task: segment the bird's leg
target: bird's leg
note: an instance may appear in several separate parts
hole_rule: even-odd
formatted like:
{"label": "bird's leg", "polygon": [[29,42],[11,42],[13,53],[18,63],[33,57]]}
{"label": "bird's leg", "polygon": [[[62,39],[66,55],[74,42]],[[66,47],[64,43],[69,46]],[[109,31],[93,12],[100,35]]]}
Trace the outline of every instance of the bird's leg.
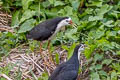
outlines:
{"label": "bird's leg", "polygon": [[47,45],[48,49],[50,58],[50,61],[54,64],[51,52],[50,51],[50,42],[52,41],[48,40],[48,47]]}
{"label": "bird's leg", "polygon": [[42,42],[40,42],[40,54],[42,54]]}
{"label": "bird's leg", "polygon": [[42,47],[42,42],[40,42],[40,54],[43,60],[44,60],[44,64],[47,66],[49,66],[49,64],[46,59],[46,57],[43,52]]}
{"label": "bird's leg", "polygon": [[50,40],[48,40],[48,44],[47,47],[50,54]]}

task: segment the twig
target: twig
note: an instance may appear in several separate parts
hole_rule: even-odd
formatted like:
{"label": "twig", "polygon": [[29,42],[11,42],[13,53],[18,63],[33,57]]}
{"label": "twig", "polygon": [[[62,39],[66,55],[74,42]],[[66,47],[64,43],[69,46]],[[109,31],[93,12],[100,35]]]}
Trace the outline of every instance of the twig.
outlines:
{"label": "twig", "polygon": [[2,28],[0,28],[0,31],[7,31],[13,33],[15,32],[13,31],[8,29]]}
{"label": "twig", "polygon": [[40,71],[45,71],[35,62],[34,61],[29,55],[27,55],[36,66],[40,69],[42,70]]}
{"label": "twig", "polygon": [[33,73],[32,69],[29,69],[30,72],[35,80],[39,80],[38,79],[34,73]]}
{"label": "twig", "polygon": [[116,61],[120,62],[120,60],[115,59],[111,56],[108,54],[109,58],[115,61]]}
{"label": "twig", "polygon": [[27,62],[30,62],[30,60],[24,59],[26,58],[22,55],[20,55],[23,60]]}
{"label": "twig", "polygon": [[8,80],[12,80],[12,79],[8,77],[8,76],[4,74],[0,74],[0,76],[1,76],[7,79]]}
{"label": "twig", "polygon": [[109,52],[113,53],[113,51],[107,51],[105,54],[109,56],[109,58],[115,61],[116,61],[120,62],[120,60],[114,59],[109,53]]}

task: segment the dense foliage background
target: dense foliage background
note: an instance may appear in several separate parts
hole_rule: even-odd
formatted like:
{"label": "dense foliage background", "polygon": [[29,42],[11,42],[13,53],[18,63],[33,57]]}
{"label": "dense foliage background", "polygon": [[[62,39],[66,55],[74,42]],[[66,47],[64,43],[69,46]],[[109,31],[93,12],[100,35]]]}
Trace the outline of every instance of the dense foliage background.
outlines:
{"label": "dense foliage background", "polygon": [[[71,45],[72,51],[74,48],[76,43],[85,43],[87,46],[85,50],[84,54],[87,59],[86,66],[83,67],[81,71],[86,69],[89,68],[89,80],[119,80],[120,78],[120,26],[120,1],[118,0],[0,0],[0,5],[2,5],[3,10],[7,11],[8,13],[12,15],[11,27],[15,29],[15,33],[5,32],[1,32],[0,35],[0,56],[1,58],[6,55],[9,55],[10,50],[22,44],[23,43],[31,44],[30,48],[31,48],[32,51],[35,47],[35,45],[26,40],[25,36],[26,32],[33,28],[36,25],[44,20],[58,16],[67,16],[71,17],[73,21],[77,26],[78,27],[74,28],[68,27],[65,32],[61,31],[62,32],[58,33],[56,38],[52,41],[53,47],[57,45],[62,45],[62,48],[68,50],[68,59],[72,54],[70,53],[72,53],[71,49],[68,48],[68,45]],[[3,72],[4,74],[4,69],[0,67],[0,73]]]}

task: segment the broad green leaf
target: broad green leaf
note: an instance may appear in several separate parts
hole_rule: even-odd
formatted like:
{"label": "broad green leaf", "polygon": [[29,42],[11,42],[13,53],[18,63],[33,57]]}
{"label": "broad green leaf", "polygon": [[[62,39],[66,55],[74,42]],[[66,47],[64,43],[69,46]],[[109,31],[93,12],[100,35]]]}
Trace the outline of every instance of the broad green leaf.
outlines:
{"label": "broad green leaf", "polygon": [[103,59],[103,55],[101,54],[96,53],[94,57],[95,62],[96,61],[99,61]]}
{"label": "broad green leaf", "polygon": [[103,60],[102,64],[104,64],[108,65],[113,61],[110,59],[106,59],[104,60]]}
{"label": "broad green leaf", "polygon": [[119,72],[120,72],[120,63],[112,63],[111,67],[115,70]]}
{"label": "broad green leaf", "polygon": [[78,10],[78,9],[80,2],[79,0],[74,0],[76,1],[73,0],[72,2],[72,6],[74,10]]}
{"label": "broad green leaf", "polygon": [[[92,22],[94,21],[90,22],[89,22],[85,24],[86,28],[87,29],[85,30],[90,29],[94,27],[96,27],[97,21]],[[92,31],[92,30],[91,29],[91,31]]]}
{"label": "broad green leaf", "polygon": [[120,55],[120,51],[115,52],[118,54],[116,55]]}
{"label": "broad green leaf", "polygon": [[21,25],[19,30],[18,33],[22,33],[30,30],[34,27],[34,23],[37,22],[33,19],[30,19],[26,21]]}
{"label": "broad green leaf", "polygon": [[50,6],[50,2],[48,1],[44,1],[42,4],[44,8],[46,8]]}
{"label": "broad green leaf", "polygon": [[112,9],[113,7],[106,4],[107,5],[103,5],[99,11],[98,9],[97,15],[103,15]]}
{"label": "broad green leaf", "polygon": [[91,54],[92,54],[96,47],[96,45],[87,45],[87,47],[85,49],[84,53],[87,59],[90,58]]}
{"label": "broad green leaf", "polygon": [[18,28],[19,22],[19,17],[20,11],[17,11],[13,14],[12,19],[12,25],[11,23],[12,27],[16,27],[17,26]]}
{"label": "broad green leaf", "polygon": [[92,3],[90,4],[87,5],[89,6],[94,6],[101,7],[103,2],[101,1],[92,1]]}
{"label": "broad green leaf", "polygon": [[111,37],[115,37],[117,34],[117,32],[115,31],[110,31],[112,32],[108,31],[106,32],[106,36],[107,38]]}
{"label": "broad green leaf", "polygon": [[88,20],[90,21],[94,21],[101,20],[103,19],[103,15],[99,15],[101,16],[90,16]]}
{"label": "broad green leaf", "polygon": [[96,66],[95,64],[95,69],[98,70],[102,69],[102,65],[101,64],[97,64]]}
{"label": "broad green leaf", "polygon": [[111,80],[118,80],[116,71],[113,71],[111,74]]}
{"label": "broad green leaf", "polygon": [[67,6],[63,9],[66,11],[66,15],[69,16],[73,14],[73,8],[69,6]]}
{"label": "broad green leaf", "polygon": [[115,21],[111,20],[109,21],[108,21],[104,23],[103,24],[108,27],[114,27],[113,22]]}
{"label": "broad green leaf", "polygon": [[77,27],[76,29],[72,29],[68,31],[66,31],[65,36],[65,37],[73,39],[75,41],[79,39],[74,35],[77,31]]}
{"label": "broad green leaf", "polygon": [[28,9],[28,8],[30,4],[30,2],[35,1],[33,0],[22,0],[23,9],[25,10]]}
{"label": "broad green leaf", "polygon": [[51,3],[49,4],[54,4],[55,0],[47,0]]}
{"label": "broad green leaf", "polygon": [[66,10],[62,9],[58,11],[58,14],[63,16],[64,14],[65,16],[65,11]]}
{"label": "broad green leaf", "polygon": [[107,76],[106,77],[108,76],[106,72],[102,70],[98,72],[100,73],[99,74],[103,76]]}
{"label": "broad green leaf", "polygon": [[26,20],[30,18],[34,15],[35,15],[35,11],[27,10],[23,13],[21,20],[20,18],[20,23],[21,23]]}
{"label": "broad green leaf", "polygon": [[102,37],[103,36],[104,36],[105,31],[104,30],[100,30],[98,29],[95,34],[94,36],[96,40],[97,39],[98,39]]}
{"label": "broad green leaf", "polygon": [[92,73],[91,76],[91,80],[100,80],[100,77],[98,73],[96,72],[97,73]]}
{"label": "broad green leaf", "polygon": [[103,51],[108,51],[106,50],[114,49],[114,45],[113,47],[112,44],[104,38],[103,38],[99,40],[98,39],[96,43],[99,45],[97,47],[101,48]]}
{"label": "broad green leaf", "polygon": [[120,35],[120,29],[117,33]]}
{"label": "broad green leaf", "polygon": [[55,6],[60,6],[65,5],[62,1],[55,1],[54,6],[57,7]]}
{"label": "broad green leaf", "polygon": [[60,10],[59,12],[58,10],[58,14],[62,15],[63,17],[63,15],[66,16],[72,16],[73,14],[73,8],[69,6],[64,7],[66,8]]}
{"label": "broad green leaf", "polygon": [[54,11],[47,10],[45,11],[46,15],[48,15],[50,17],[54,17],[58,16],[56,11],[52,12]]}

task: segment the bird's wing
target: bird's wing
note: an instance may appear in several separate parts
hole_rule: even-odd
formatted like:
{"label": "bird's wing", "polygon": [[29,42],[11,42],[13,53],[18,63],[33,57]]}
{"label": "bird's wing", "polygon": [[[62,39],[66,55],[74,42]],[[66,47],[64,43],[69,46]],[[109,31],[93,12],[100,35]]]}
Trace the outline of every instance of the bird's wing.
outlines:
{"label": "bird's wing", "polygon": [[43,26],[42,27],[38,25],[39,26],[34,27],[27,35],[27,36],[30,40],[32,38],[33,39],[40,40],[40,41],[48,39],[52,34],[51,30],[50,30]]}
{"label": "bird's wing", "polygon": [[49,78],[48,80],[55,80],[52,78],[54,78],[58,75],[59,75],[60,72],[64,66],[65,63],[60,64],[55,70],[54,70],[52,74]]}
{"label": "bird's wing", "polygon": [[61,73],[57,76],[55,80],[76,80],[77,78],[78,72],[74,70],[69,70],[71,71],[66,71]]}

